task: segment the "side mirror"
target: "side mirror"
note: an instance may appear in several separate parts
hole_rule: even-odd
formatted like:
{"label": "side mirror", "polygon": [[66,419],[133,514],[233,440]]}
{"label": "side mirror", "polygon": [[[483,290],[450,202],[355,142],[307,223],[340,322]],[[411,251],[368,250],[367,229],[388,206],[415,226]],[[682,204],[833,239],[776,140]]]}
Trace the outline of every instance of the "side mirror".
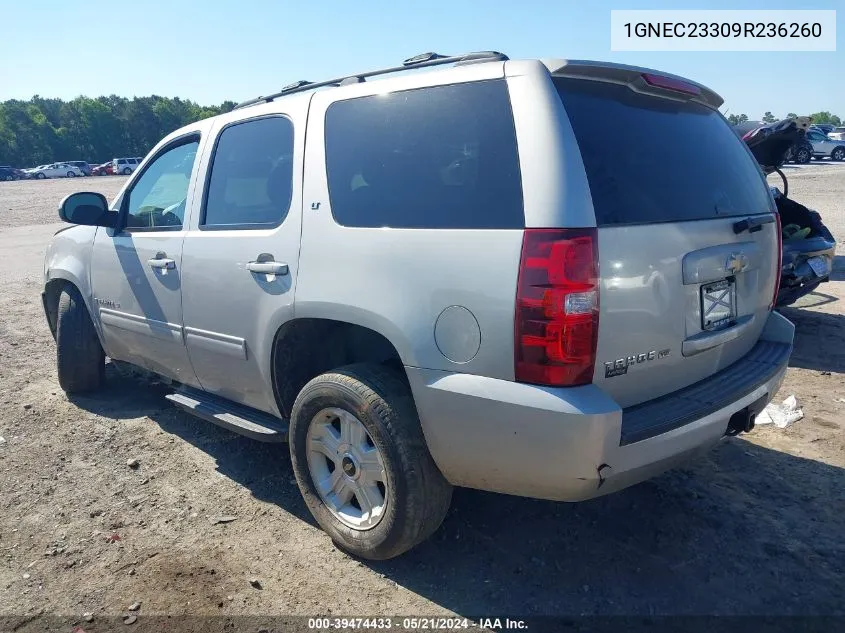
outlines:
{"label": "side mirror", "polygon": [[114,229],[116,223],[117,213],[109,211],[107,201],[102,194],[93,192],[80,192],[71,194],[64,198],[59,209],[59,216],[63,221],[74,224],[93,226],[101,226]]}

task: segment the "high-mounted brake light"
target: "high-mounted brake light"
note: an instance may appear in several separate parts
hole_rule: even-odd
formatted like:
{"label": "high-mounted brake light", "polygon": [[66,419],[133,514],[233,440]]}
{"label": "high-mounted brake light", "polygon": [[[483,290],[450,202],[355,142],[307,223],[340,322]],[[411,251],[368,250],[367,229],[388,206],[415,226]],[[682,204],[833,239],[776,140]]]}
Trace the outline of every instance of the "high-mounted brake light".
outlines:
{"label": "high-mounted brake light", "polygon": [[701,91],[699,87],[693,84],[677,79],[665,76],[648,73],[643,73],[642,76],[646,83],[652,86],[666,89],[693,95],[699,95]]}
{"label": "high-mounted brake light", "polygon": [[777,258],[774,271],[775,279],[774,293],[770,309],[774,309],[777,304],[777,299],[781,282],[782,266],[783,238],[780,213],[775,211],[776,222],[777,253]]}
{"label": "high-mounted brake light", "polygon": [[515,377],[517,381],[554,386],[573,386],[592,383],[595,360],[599,314],[598,261],[596,229],[525,229],[524,234],[517,293],[515,321]]}

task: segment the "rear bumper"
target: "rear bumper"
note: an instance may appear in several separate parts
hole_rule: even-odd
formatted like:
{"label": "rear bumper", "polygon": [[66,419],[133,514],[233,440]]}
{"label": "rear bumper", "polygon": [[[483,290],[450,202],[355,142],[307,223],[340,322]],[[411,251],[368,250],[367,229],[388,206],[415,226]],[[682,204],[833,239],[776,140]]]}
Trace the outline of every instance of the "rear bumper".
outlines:
{"label": "rear bumper", "polygon": [[[523,496],[576,502],[616,491],[654,476],[712,447],[724,436],[731,416],[747,407],[758,407],[772,398],[784,379],[795,327],[781,315],[772,312],[760,340],[789,348],[776,365],[761,369],[759,380],[745,383],[740,394],[729,401],[708,402],[703,415],[687,416],[681,425],[637,441],[623,442],[623,410],[596,385],[565,389],[547,388],[483,377],[415,368],[406,368],[429,449],[444,476],[455,485]],[[704,388],[710,378],[692,387]]]}

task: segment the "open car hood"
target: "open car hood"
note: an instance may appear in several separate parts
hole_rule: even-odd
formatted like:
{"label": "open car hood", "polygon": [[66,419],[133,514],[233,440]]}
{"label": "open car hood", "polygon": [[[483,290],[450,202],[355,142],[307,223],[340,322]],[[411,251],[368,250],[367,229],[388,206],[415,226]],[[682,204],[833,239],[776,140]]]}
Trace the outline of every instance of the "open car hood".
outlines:
{"label": "open car hood", "polygon": [[783,165],[788,151],[793,145],[804,137],[811,121],[810,117],[794,117],[756,128],[745,134],[742,138],[766,174],[772,173]]}

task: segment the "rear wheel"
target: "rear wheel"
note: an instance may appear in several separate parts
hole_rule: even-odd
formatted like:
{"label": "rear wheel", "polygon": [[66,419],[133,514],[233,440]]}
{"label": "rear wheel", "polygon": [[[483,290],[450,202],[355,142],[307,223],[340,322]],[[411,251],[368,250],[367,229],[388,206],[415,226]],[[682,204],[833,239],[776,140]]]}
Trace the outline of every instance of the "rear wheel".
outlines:
{"label": "rear wheel", "polygon": [[7,175],[6,177],[5,175],[5,180],[9,182],[14,181],[15,179],[13,175]]}
{"label": "rear wheel", "polygon": [[66,174],[67,177],[70,178],[75,177],[75,173],[72,171],[68,171]]}
{"label": "rear wheel", "polygon": [[68,394],[81,393],[98,389],[104,383],[105,356],[92,321],[81,295],[75,287],[67,286],[60,292],[57,310],[56,343],[57,347],[57,372],[60,386]]}
{"label": "rear wheel", "polygon": [[46,175],[43,173],[38,173],[36,177],[38,179],[46,179]]}
{"label": "rear wheel", "polygon": [[312,515],[338,546],[360,557],[377,560],[392,558],[405,552],[429,537],[440,525],[449,507],[452,488],[439,471],[427,449],[410,391],[395,371],[382,366],[359,364],[345,367],[316,377],[301,390],[293,407],[290,429],[290,449],[293,468],[301,492]]}
{"label": "rear wheel", "polygon": [[845,147],[841,146],[835,148],[831,153],[831,159],[836,161],[840,161],[845,160]]}
{"label": "rear wheel", "polygon": [[125,167],[122,173],[125,175],[130,175],[131,173],[131,172],[130,168],[127,167],[126,169]]}

